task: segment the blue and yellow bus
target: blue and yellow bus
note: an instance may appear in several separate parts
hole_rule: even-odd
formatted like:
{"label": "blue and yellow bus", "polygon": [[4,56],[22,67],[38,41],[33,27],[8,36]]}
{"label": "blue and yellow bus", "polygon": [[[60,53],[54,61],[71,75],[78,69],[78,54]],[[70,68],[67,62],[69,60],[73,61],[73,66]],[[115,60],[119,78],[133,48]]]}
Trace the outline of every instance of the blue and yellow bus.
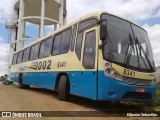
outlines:
{"label": "blue and yellow bus", "polygon": [[20,50],[14,53],[11,69],[11,79],[18,84],[19,88],[29,88],[29,86],[35,86],[52,90],[58,91],[59,100],[67,100],[70,94],[79,96],[99,101],[103,101],[140,100],[153,100],[155,97],[156,86],[155,69],[152,50],[147,33],[143,28],[130,21],[104,11],[98,11],[89,14],[78,19],[69,24],[64,26]]}

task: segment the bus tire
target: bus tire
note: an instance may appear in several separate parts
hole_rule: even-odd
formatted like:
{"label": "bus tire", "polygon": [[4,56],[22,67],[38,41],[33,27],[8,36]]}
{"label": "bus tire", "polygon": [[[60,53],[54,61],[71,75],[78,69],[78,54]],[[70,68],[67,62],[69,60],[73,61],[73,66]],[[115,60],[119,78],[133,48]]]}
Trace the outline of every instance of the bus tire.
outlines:
{"label": "bus tire", "polygon": [[62,75],[60,78],[59,84],[58,87],[58,94],[59,100],[64,101],[66,101],[69,97],[69,88],[70,84],[69,86],[69,81],[66,75]]}
{"label": "bus tire", "polygon": [[23,78],[22,73],[19,77],[18,82],[18,87],[22,89],[26,89],[30,88],[30,85],[27,85],[23,84]]}

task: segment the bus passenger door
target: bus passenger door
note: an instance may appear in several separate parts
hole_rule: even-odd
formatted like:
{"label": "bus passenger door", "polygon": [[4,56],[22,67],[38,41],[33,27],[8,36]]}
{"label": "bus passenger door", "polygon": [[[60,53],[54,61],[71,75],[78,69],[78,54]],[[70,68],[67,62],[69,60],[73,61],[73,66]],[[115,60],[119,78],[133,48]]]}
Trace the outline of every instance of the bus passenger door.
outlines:
{"label": "bus passenger door", "polygon": [[[75,91],[74,91],[76,95],[82,96],[88,98],[96,100],[97,98],[97,47],[98,49],[97,40],[98,40],[97,35],[97,27],[93,27],[93,28],[83,31],[83,33],[79,33],[79,34],[83,34],[82,41],[81,47],[82,47],[81,51],[80,55],[81,54],[80,60],[83,70],[80,70],[79,73],[78,77],[76,79],[77,83]],[[78,40],[79,40],[78,36],[77,39]]]}

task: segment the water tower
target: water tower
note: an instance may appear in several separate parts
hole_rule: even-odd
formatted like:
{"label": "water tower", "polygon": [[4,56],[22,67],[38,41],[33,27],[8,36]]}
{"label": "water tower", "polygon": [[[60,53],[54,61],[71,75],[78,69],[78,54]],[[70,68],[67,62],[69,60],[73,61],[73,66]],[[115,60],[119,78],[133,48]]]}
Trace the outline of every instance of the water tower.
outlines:
{"label": "water tower", "polygon": [[[28,40],[36,40],[39,38],[44,36],[44,27],[48,25],[54,25],[54,29],[56,29],[59,27],[63,26],[66,22],[66,17],[67,13],[66,8],[66,0],[13,0],[13,11],[12,18],[6,20],[6,28],[10,29],[11,33],[10,40],[9,61],[9,70],[12,60],[13,52],[18,50],[24,47],[24,42]],[[38,29],[39,33],[38,38],[28,37],[29,36],[25,35],[26,23],[28,22],[38,25],[39,27]]]}

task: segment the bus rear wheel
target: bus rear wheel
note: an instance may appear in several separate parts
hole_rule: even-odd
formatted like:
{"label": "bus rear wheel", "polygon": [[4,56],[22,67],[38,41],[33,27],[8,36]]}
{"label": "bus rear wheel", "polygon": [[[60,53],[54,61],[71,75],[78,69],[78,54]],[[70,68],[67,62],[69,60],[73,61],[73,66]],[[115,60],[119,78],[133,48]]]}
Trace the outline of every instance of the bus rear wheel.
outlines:
{"label": "bus rear wheel", "polygon": [[69,85],[70,87],[68,77],[66,75],[62,75],[60,78],[59,84],[58,87],[58,94],[59,100],[64,101],[68,100],[69,96],[69,90],[70,92],[69,88],[70,89]]}
{"label": "bus rear wheel", "polygon": [[30,85],[27,85],[23,84],[23,78],[22,73],[19,77],[18,82],[18,87],[22,89],[26,89],[30,88]]}

